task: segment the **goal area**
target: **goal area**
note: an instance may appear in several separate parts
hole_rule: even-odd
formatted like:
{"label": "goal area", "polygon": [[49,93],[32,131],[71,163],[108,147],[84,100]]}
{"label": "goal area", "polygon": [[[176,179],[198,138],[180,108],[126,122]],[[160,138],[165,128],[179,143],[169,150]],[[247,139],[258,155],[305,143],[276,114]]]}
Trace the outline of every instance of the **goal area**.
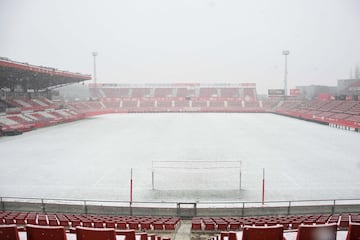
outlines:
{"label": "goal area", "polygon": [[241,161],[213,161],[195,160],[191,161],[187,160],[188,161],[152,161],[152,189],[155,190],[241,190],[242,166]]}

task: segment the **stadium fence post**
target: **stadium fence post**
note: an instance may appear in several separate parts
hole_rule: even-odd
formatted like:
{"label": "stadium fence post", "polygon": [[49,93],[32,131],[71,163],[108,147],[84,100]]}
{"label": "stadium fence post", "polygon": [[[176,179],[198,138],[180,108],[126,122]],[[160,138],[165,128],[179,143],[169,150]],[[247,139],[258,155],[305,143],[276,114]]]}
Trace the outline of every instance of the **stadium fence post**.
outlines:
{"label": "stadium fence post", "polygon": [[241,190],[242,186],[242,171],[241,166],[242,168],[241,164],[242,166],[241,162],[242,161],[239,162],[240,164],[239,179],[239,190]]}
{"label": "stadium fence post", "polygon": [[84,210],[85,214],[88,214],[87,202],[88,201],[84,200]]}
{"label": "stadium fence post", "polygon": [[263,168],[263,172],[262,185],[262,206],[264,206],[265,196],[265,168]]}
{"label": "stadium fence post", "polygon": [[152,161],[152,190],[154,190],[154,161]]}
{"label": "stadium fence post", "polygon": [[243,202],[242,205],[242,218],[244,216],[245,202]]}
{"label": "stadium fence post", "polygon": [[290,215],[291,209],[291,201],[289,201],[287,214]]}
{"label": "stadium fence post", "polygon": [[42,213],[45,213],[45,208],[44,199],[41,199],[41,207]]}
{"label": "stadium fence post", "polygon": [[133,198],[133,169],[131,168],[130,183],[130,207],[132,206]]}
{"label": "stadium fence post", "polygon": [[4,210],[5,212],[5,205],[3,201],[3,197],[0,197],[1,208],[3,212]]}

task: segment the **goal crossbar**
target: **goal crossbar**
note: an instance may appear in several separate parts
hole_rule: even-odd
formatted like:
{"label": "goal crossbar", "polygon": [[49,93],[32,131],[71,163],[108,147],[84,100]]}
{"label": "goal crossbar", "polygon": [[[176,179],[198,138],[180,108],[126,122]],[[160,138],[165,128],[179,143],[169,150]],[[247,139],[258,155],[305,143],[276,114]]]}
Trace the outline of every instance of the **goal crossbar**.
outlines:
{"label": "goal crossbar", "polygon": [[238,160],[239,161],[233,160],[191,160],[167,160],[163,161],[157,160],[152,160],[152,189],[155,190],[155,171],[162,169],[169,169],[169,171],[174,169],[185,170],[210,170],[233,169],[237,170],[239,175],[239,188],[241,191],[242,166],[242,162]]}

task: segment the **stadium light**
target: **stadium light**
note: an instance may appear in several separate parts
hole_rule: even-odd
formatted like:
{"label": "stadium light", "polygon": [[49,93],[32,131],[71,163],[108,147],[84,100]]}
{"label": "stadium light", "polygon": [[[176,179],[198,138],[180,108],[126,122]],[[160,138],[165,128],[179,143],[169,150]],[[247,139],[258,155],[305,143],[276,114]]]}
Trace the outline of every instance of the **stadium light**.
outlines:
{"label": "stadium light", "polygon": [[284,79],[284,99],[286,99],[287,93],[287,72],[288,74],[287,69],[287,57],[290,53],[290,51],[288,50],[283,50],[282,53],[283,56],[284,54],[285,58],[285,64]]}
{"label": "stadium light", "polygon": [[96,74],[96,57],[98,56],[98,52],[92,52],[93,60],[93,73],[95,88],[96,86],[97,81]]}

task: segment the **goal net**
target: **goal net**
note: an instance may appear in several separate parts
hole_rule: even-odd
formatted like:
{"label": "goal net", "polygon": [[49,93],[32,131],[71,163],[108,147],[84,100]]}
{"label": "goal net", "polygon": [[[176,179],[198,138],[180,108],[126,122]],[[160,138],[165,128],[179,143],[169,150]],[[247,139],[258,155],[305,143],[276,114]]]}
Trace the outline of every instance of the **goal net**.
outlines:
{"label": "goal net", "polygon": [[195,160],[193,161],[152,161],[152,189],[155,190],[241,190],[241,161],[211,161]]}

